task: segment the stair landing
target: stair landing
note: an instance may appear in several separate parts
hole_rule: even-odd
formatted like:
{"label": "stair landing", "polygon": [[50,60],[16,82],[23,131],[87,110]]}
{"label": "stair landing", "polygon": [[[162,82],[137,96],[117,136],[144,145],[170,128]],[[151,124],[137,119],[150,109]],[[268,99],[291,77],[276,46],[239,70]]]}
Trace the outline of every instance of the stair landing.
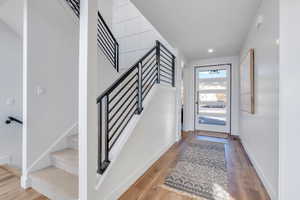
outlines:
{"label": "stair landing", "polygon": [[74,175],[71,174],[61,169],[54,167],[50,167],[43,169],[33,173],[30,175],[32,187],[39,192],[43,194],[52,200],[78,200],[78,176]]}

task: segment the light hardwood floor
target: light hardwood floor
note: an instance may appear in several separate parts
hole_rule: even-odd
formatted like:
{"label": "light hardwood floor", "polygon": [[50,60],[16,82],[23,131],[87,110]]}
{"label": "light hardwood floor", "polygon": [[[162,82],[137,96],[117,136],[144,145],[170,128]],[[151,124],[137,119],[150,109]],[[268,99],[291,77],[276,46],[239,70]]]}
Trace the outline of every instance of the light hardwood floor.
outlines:
{"label": "light hardwood floor", "polygon": [[[208,140],[225,143],[225,151],[228,171],[229,185],[229,192],[231,196],[231,200],[270,200],[268,195],[249,160],[243,148],[238,140],[200,136],[198,132],[197,135],[191,134],[185,134],[182,140],[192,140],[199,139]],[[165,154],[132,186],[121,196],[120,200],[191,200],[194,198],[164,189],[163,185],[164,179],[168,171],[173,164],[179,151],[183,148],[182,141],[170,147],[172,148]]]}
{"label": "light hardwood floor", "polygon": [[[225,143],[226,157],[228,170],[229,184],[229,192],[232,197],[232,200],[270,200],[254,169],[240,144],[237,140],[199,136],[199,132],[197,135],[189,134],[184,135],[183,140],[192,139],[196,139],[211,140],[217,142],[221,142]],[[175,160],[178,153],[183,147],[182,141],[171,147],[169,151],[165,154],[125,193],[121,196],[120,200],[192,200],[193,198],[189,197],[167,190],[163,186],[164,178]],[[20,187],[20,180],[18,176],[5,168],[0,166],[0,200],[49,200],[32,189],[24,190]]]}
{"label": "light hardwood floor", "polygon": [[0,166],[0,200],[47,200],[49,199],[45,197],[38,193],[32,189],[29,189],[25,190],[20,187],[20,179],[17,174],[12,171],[10,171],[5,167]]}

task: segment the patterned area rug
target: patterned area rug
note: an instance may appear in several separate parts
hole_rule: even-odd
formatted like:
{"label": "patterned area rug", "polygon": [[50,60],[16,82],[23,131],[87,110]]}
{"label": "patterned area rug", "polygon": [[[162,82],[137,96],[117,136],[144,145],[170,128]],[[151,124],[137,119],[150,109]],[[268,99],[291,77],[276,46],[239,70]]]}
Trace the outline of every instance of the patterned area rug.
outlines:
{"label": "patterned area rug", "polygon": [[228,192],[228,183],[227,170],[225,156],[225,147],[223,143],[218,143],[206,141],[198,140],[191,141],[186,141],[184,147],[179,154],[175,164],[165,179],[165,185],[181,192],[202,197],[206,199],[213,200],[228,200],[230,196]]}

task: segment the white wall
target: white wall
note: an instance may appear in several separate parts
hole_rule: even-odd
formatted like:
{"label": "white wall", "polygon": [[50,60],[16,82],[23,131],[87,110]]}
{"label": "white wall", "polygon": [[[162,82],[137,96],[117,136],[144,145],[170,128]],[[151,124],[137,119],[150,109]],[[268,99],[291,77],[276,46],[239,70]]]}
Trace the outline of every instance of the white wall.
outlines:
{"label": "white wall", "polygon": [[232,64],[232,77],[231,84],[232,86],[231,91],[232,95],[231,104],[231,135],[239,135],[239,57],[222,57],[224,58],[205,59],[203,60],[193,61],[188,64],[188,67],[185,67],[183,71],[184,71],[183,77],[184,81],[184,125],[183,130],[188,131],[194,130],[194,72],[195,66],[213,65],[218,64]]}
{"label": "white wall", "polygon": [[112,14],[113,0],[98,0],[98,8],[105,21],[108,26],[112,29]]}
{"label": "white wall", "polygon": [[97,150],[97,120],[98,122],[96,99],[98,95],[98,78],[99,76],[97,62],[97,46],[94,42],[98,38],[95,31],[97,26],[96,7],[96,0],[91,0],[87,1],[81,1],[80,18],[79,63],[79,122],[78,120],[79,128],[79,199],[84,200],[92,199],[96,182]]}
{"label": "white wall", "polygon": [[183,96],[182,92],[183,78],[182,73],[183,75],[183,69],[186,64],[186,60],[183,54],[177,49],[175,64],[175,78],[176,96],[176,119],[177,127],[176,131],[177,135],[177,139],[178,141],[181,137],[182,127],[182,118],[181,114],[182,102],[182,96]]}
{"label": "white wall", "polygon": [[[18,124],[14,123],[8,125],[4,124],[8,116],[13,116],[19,119],[22,119],[22,41],[18,34],[15,32],[7,25],[0,20],[0,88],[0,164],[7,161],[7,156],[10,156],[11,164],[17,167],[21,168],[22,137],[22,126]],[[8,103],[11,102],[12,104]]]}
{"label": "white wall", "polygon": [[162,37],[154,27],[150,23],[129,0],[113,0],[113,19],[112,21],[113,31],[119,43],[120,47],[120,68],[128,68],[141,58],[147,51],[155,45],[155,40],[159,40],[169,48],[171,49],[167,42]]}
{"label": "white wall", "polygon": [[[27,0],[27,18],[25,18],[26,23],[24,35],[24,40],[26,44],[24,47],[24,56],[26,61],[24,64],[25,77],[24,104],[26,108],[26,113],[24,110],[24,119],[25,123],[24,130],[24,155],[24,172],[32,169],[33,165],[46,150],[67,130],[77,123],[78,119],[78,43],[78,25],[62,6],[58,0],[49,0],[45,1],[33,0]],[[37,88],[40,87],[44,92],[38,96]]]}
{"label": "white wall", "polygon": [[[96,101],[97,97],[115,81],[119,75],[101,51],[96,44],[96,32],[92,31],[96,29],[96,12],[92,13],[95,11],[96,0],[91,0],[87,1],[82,1],[83,5],[81,11],[80,26],[80,53],[79,57],[80,61],[79,66],[79,122],[79,129],[79,198],[83,200],[90,199],[97,199],[95,188],[98,178],[97,171],[98,145],[98,113]],[[112,17],[112,9],[110,0],[101,0],[97,2],[101,13],[110,27]]]}
{"label": "white wall", "polygon": [[[250,48],[254,48],[255,52],[255,114],[250,114],[242,112],[240,114],[240,134],[242,142],[259,175],[262,180],[272,199],[277,199],[278,183],[278,95],[279,91],[278,86],[278,67],[279,49],[276,41],[279,36],[279,19],[278,0],[263,0],[261,5],[256,15],[263,15],[264,21],[259,29],[257,29],[255,21],[252,25],[246,41],[241,52],[241,58],[244,57],[247,52]],[[291,101],[287,104],[295,105]],[[295,198],[284,198],[287,199],[297,199]]]}
{"label": "white wall", "polygon": [[294,200],[299,199],[299,182],[300,174],[299,143],[300,139],[299,128],[299,117],[300,109],[299,104],[300,100],[299,89],[299,81],[300,74],[299,61],[300,43],[299,39],[300,31],[299,25],[300,13],[300,1],[290,0],[280,0],[280,63],[279,72],[280,76],[279,83],[279,88],[280,92],[279,97],[280,104],[279,117],[279,133],[280,137],[279,139],[280,159],[279,200]]}
{"label": "white wall", "polygon": [[23,4],[19,2],[21,1],[19,0],[1,0],[0,3],[0,19],[8,25],[15,33],[21,37],[22,37],[22,26],[23,8]]}

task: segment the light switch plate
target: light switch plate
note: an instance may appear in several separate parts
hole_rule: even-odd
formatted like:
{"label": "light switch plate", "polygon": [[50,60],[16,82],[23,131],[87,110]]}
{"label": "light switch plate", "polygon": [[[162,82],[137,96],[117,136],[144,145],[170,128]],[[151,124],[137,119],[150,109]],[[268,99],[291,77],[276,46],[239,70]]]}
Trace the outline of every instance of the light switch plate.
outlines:
{"label": "light switch plate", "polygon": [[11,97],[12,98],[8,98],[6,101],[6,104],[9,105],[14,105],[15,103],[15,99]]}
{"label": "light switch plate", "polygon": [[42,86],[37,86],[36,89],[36,95],[39,96],[44,95],[46,92],[45,88],[41,87]]}

